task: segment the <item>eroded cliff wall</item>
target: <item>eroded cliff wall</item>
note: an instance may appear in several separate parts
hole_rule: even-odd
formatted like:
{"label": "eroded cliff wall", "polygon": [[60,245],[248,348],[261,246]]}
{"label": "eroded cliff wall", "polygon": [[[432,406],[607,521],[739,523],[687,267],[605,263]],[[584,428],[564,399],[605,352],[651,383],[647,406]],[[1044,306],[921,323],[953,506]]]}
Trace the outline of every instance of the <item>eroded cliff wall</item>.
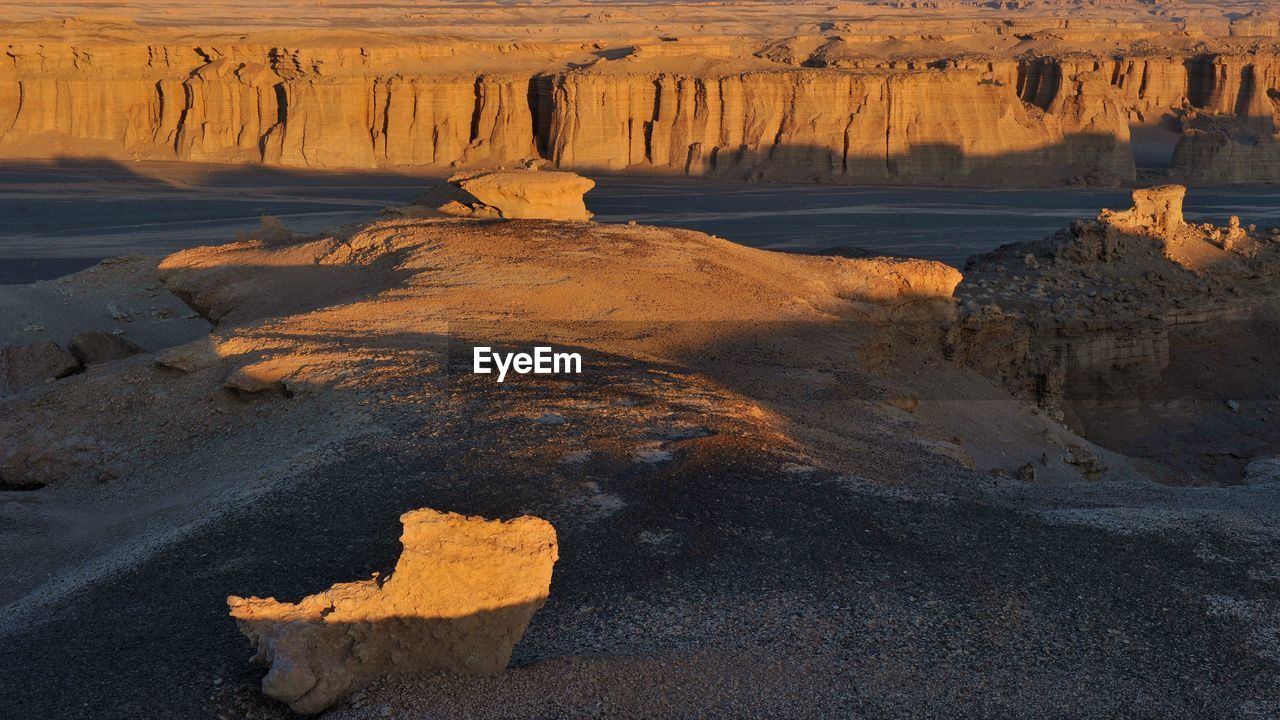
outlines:
{"label": "eroded cliff wall", "polygon": [[571,72],[552,79],[552,114],[547,143],[548,158],[557,164],[588,169],[643,170],[775,179],[844,180],[855,182],[1033,180],[1028,169],[1051,167],[1054,181],[1092,173],[1119,179],[1134,176],[1123,109],[1111,98],[1106,82],[1084,76],[1075,77],[1053,96],[1048,111],[1022,102],[1008,84],[993,81],[990,72],[952,68],[903,72],[798,69],[702,78],[668,74],[656,76]]}
{"label": "eroded cliff wall", "polygon": [[1280,172],[1280,164],[1247,148],[1275,147],[1272,93],[1280,77],[1275,58],[1187,58],[978,60],[920,63],[866,63],[860,68],[792,67],[733,69],[732,63],[677,71],[636,68],[623,61],[553,72],[510,69],[479,73],[450,69],[432,46],[408,44],[377,48],[333,46],[305,50],[269,45],[222,46],[41,43],[14,43],[0,67],[0,156],[146,158],[332,168],[486,166],[542,158],[564,168],[766,179],[865,183],[1052,184],[1070,181],[1116,182],[1136,176],[1128,129],[1133,124],[1187,123],[1176,157],[1174,174],[1197,180],[1269,181]]}

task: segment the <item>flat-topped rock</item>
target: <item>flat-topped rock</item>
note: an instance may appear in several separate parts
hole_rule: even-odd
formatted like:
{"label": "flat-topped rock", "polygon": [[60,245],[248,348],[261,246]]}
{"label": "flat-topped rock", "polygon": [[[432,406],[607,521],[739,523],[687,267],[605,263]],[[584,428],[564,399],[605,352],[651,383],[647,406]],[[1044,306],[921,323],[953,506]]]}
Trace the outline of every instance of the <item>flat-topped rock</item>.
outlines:
{"label": "flat-topped rock", "polygon": [[498,171],[450,177],[449,182],[464,190],[485,206],[493,207],[501,217],[509,219],[536,219],[574,221],[586,221],[592,217],[583,200],[583,195],[595,186],[594,181],[571,172],[525,170],[521,171]]}
{"label": "flat-topped rock", "polygon": [[1133,207],[1125,211],[1103,211],[1099,219],[1127,230],[1146,232],[1157,235],[1169,235],[1177,232],[1186,226],[1182,208],[1187,190],[1185,186],[1170,184],[1150,188],[1136,189],[1132,191]]}

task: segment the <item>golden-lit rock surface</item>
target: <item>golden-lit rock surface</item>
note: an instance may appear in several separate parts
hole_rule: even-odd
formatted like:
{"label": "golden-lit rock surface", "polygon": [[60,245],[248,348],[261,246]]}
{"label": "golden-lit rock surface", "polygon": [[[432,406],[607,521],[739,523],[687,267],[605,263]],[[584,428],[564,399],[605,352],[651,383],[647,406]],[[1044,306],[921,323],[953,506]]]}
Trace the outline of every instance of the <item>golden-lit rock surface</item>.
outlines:
{"label": "golden-lit rock surface", "polygon": [[879,316],[886,313],[944,312],[961,274],[943,263],[905,258],[846,259],[761,251],[694,231],[641,226],[522,221],[495,224],[467,219],[397,219],[374,222],[348,234],[277,244],[257,240],[185,250],[165,258],[158,267],[163,283],[203,315],[229,327],[321,302],[331,305],[298,317],[299,321],[358,323],[369,331],[441,331],[449,324],[520,321],[523,317],[565,323],[546,331],[572,334],[574,322],[727,322],[757,319],[781,322]]}
{"label": "golden-lit rock surface", "polygon": [[500,217],[511,219],[536,219],[570,221],[587,221],[593,216],[585,207],[583,195],[595,186],[594,181],[571,172],[541,171],[526,170],[488,172],[451,177],[449,181],[468,193],[481,203],[495,209]]}
{"label": "golden-lit rock surface", "polygon": [[262,682],[263,692],[302,713],[321,712],[381,675],[440,670],[468,673],[494,673],[503,670],[531,618],[546,600],[557,555],[556,531],[544,520],[525,516],[505,522],[422,509],[403,514],[402,552],[390,576],[340,584],[291,604],[272,599],[228,597],[231,614],[256,651],[255,660],[271,667]]}
{"label": "golden-lit rock surface", "polygon": [[[561,168],[803,181],[993,185],[1124,182],[1135,177],[1135,130],[1161,138],[1172,177],[1203,182],[1268,182],[1280,177],[1274,101],[1277,49],[1272,5],[1261,1],[1220,4],[1185,2],[1082,5],[1054,2],[998,8],[975,2],[923,7],[854,2],[828,6],[758,3],[617,6],[606,3],[490,6],[357,4],[346,14],[286,2],[269,16],[230,3],[121,9],[126,16],[101,17],[92,6],[15,7],[6,15],[9,62],[0,63],[0,156],[148,158],[320,168],[488,168],[544,158]],[[227,16],[247,32],[232,35],[216,25]]]}

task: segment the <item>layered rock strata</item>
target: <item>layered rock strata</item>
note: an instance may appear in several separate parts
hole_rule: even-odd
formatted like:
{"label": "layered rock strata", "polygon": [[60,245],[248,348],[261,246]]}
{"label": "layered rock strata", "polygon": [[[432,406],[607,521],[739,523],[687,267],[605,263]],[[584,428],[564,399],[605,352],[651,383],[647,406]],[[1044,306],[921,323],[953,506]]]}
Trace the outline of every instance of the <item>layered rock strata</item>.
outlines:
{"label": "layered rock strata", "polygon": [[377,66],[356,67],[340,75],[284,67],[275,48],[233,48],[234,55],[203,64],[167,56],[159,66],[18,70],[0,89],[0,113],[12,119],[0,125],[0,152],[162,158],[212,162],[258,162],[295,167],[350,168],[401,166],[448,167],[511,163],[544,155],[559,167],[803,180],[993,182],[997,174],[1029,165],[1061,167],[1058,178],[1094,174],[1113,180],[1133,176],[1122,107],[1113,100],[1104,79],[1082,76],[1066,84],[1044,110],[1021,101],[1011,87],[990,81],[989,74],[959,69],[902,73],[806,69],[703,75],[577,71],[553,75],[383,76]]}
{"label": "layered rock strata", "polygon": [[219,162],[260,162],[293,167],[491,167],[539,157],[573,168],[852,182],[939,182],[965,184],[1127,180],[1135,173],[1128,129],[1160,130],[1165,163],[1180,132],[1173,174],[1187,179],[1260,181],[1271,177],[1279,28],[1273,0],[1233,0],[1224,3],[1086,4],[1057,0],[1029,3],[889,3],[867,0],[825,5],[667,3],[601,10],[593,3],[571,1],[550,6],[465,8],[445,4],[407,14],[396,3],[351,6],[339,14],[283,5],[269,14],[229,17],[223,4],[124,7],[112,18],[72,18],[63,7],[8,6],[6,60],[0,63],[0,155],[147,157]]}
{"label": "layered rock strata", "polygon": [[1122,55],[929,56],[909,61],[876,58],[831,39],[805,52],[742,43],[713,63],[697,60],[701,45],[673,42],[598,51],[594,61],[565,70],[559,47],[508,48],[486,61],[494,47],[475,47],[477,70],[437,62],[462,50],[401,42],[351,46],[327,41],[305,48],[238,42],[203,45],[100,40],[15,41],[0,68],[0,155],[146,158],[324,168],[421,167],[491,167],[544,158],[560,168],[852,183],[1051,184],[1070,181],[1117,182],[1136,176],[1129,127],[1154,126],[1183,133],[1173,160],[1173,175],[1198,181],[1265,182],[1280,177],[1275,140],[1276,52],[1263,46],[1245,54],[1154,55],[1138,48]]}

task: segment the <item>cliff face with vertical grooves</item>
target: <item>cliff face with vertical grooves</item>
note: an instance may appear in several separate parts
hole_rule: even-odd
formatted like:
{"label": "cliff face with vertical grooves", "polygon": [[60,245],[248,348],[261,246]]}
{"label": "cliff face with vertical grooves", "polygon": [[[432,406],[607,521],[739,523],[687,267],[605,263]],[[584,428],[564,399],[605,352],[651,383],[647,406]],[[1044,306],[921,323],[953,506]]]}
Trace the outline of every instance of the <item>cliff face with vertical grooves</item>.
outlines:
{"label": "cliff face with vertical grooves", "polygon": [[[862,183],[1053,184],[1071,181],[1118,182],[1136,177],[1129,126],[1162,124],[1182,132],[1171,170],[1177,178],[1215,182],[1268,182],[1280,179],[1274,96],[1280,84],[1278,55],[1107,58],[1063,57],[862,62],[856,67],[814,67],[812,56],[790,57],[797,65],[768,64],[756,59],[670,69],[631,47],[615,61],[552,71],[524,68],[471,71],[447,67],[439,47],[406,43],[367,48],[329,43],[310,50],[270,45],[164,45],[113,43],[20,42],[8,46],[8,63],[0,63],[0,156],[74,156],[165,159],[324,168],[488,166],[542,159],[564,168],[763,179]],[[552,54],[547,48],[518,48],[514,55]]]}
{"label": "cliff face with vertical grooves", "polygon": [[1233,55],[1198,59],[1188,64],[1190,105],[1195,109],[1184,118],[1184,134],[1175,154],[1174,167],[1183,177],[1191,181],[1238,183],[1272,183],[1280,181],[1280,143],[1277,139],[1280,89],[1280,57],[1273,55]]}
{"label": "cliff face with vertical grooves", "polygon": [[551,119],[546,138],[547,157],[560,166],[617,170],[647,169],[698,175],[863,182],[925,181],[990,183],[1001,178],[1033,180],[1025,171],[1030,167],[1054,167],[1054,180],[1093,172],[1121,180],[1134,174],[1123,110],[1113,99],[1105,82],[1087,75],[1074,76],[1050,96],[1044,109],[1022,102],[1008,84],[991,80],[990,73],[953,68],[899,73],[810,70],[756,72],[717,77],[645,76],[573,72],[551,79]]}

